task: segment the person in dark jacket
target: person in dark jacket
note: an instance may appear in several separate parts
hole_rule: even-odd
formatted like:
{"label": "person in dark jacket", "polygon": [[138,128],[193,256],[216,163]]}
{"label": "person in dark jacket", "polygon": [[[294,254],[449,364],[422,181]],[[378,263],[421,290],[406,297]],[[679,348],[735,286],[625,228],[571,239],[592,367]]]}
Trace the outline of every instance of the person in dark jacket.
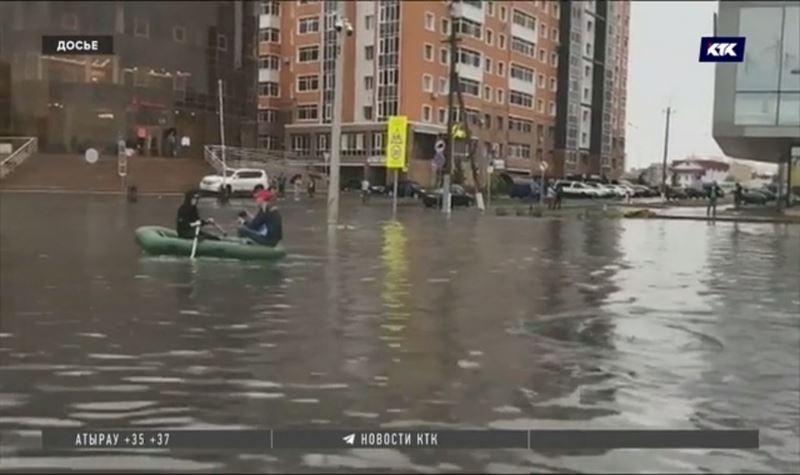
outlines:
{"label": "person in dark jacket", "polygon": [[[205,220],[201,220],[197,206],[199,199],[199,194],[195,191],[187,191],[184,196],[184,200],[177,213],[176,222],[176,230],[180,238],[190,239],[194,239],[196,230],[192,224],[199,221],[201,226],[210,224],[214,224],[214,220],[210,218]],[[198,235],[199,239],[216,240],[220,240],[220,238],[212,234],[200,230]]]}
{"label": "person in dark jacket", "polygon": [[239,229],[238,236],[249,239],[259,244],[275,247],[282,239],[282,219],[280,213],[276,207],[271,205],[273,195],[270,191],[262,190],[255,193],[254,196],[259,207],[257,214],[251,218],[245,211],[239,214],[240,221],[242,225]]}

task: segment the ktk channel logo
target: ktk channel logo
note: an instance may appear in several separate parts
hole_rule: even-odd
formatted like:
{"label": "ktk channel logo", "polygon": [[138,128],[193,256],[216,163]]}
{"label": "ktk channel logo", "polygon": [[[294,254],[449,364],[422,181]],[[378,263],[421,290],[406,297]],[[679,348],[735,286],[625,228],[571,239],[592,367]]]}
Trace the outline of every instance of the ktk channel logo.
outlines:
{"label": "ktk channel logo", "polygon": [[699,62],[742,62],[744,58],[745,48],[745,37],[702,37],[701,40]]}
{"label": "ktk channel logo", "polygon": [[70,36],[42,36],[42,54],[49,55],[113,55],[113,36],[95,36],[74,35]]}

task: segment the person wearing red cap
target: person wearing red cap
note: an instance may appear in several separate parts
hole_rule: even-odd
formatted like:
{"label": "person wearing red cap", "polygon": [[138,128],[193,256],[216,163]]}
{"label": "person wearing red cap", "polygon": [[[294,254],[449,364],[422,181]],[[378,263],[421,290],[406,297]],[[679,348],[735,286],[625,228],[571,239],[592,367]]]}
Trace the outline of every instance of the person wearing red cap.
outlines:
{"label": "person wearing red cap", "polygon": [[267,190],[260,190],[253,194],[255,199],[259,207],[257,214],[251,219],[245,211],[239,214],[242,224],[238,231],[239,236],[250,240],[262,245],[273,246],[277,245],[282,239],[282,219],[280,213],[276,207],[270,204],[273,198],[273,193]]}

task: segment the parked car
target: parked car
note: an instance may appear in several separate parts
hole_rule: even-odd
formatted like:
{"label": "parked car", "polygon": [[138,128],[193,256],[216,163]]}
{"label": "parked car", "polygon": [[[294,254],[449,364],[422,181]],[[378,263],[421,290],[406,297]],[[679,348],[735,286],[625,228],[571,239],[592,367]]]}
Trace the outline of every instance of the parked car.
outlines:
{"label": "parked car", "polygon": [[353,178],[342,182],[341,181],[340,188],[343,191],[361,191],[361,180]]}
{"label": "parked car", "polygon": [[[398,187],[397,197],[408,197],[415,198],[421,195],[423,190],[421,186],[418,182],[411,180],[399,180],[397,185]],[[391,184],[386,187],[389,195],[393,194],[393,184]]]}
{"label": "parked car", "polygon": [[683,190],[687,197],[692,199],[701,198],[705,198],[708,196],[708,192],[704,189],[699,187],[685,187]]}
{"label": "parked car", "polygon": [[[453,207],[460,206],[472,206],[475,199],[473,195],[469,194],[459,185],[451,185],[451,202]],[[421,198],[424,205],[429,208],[438,207],[442,200],[442,189],[428,190],[424,190],[421,195]]]}
{"label": "parked car", "polygon": [[765,205],[769,201],[769,197],[764,193],[760,190],[750,189],[742,189],[742,203],[748,204],[752,204]]}
{"label": "parked car", "polygon": [[595,182],[587,182],[583,184],[597,191],[597,197],[604,198],[612,198],[618,196],[615,190],[607,187],[603,184]]}
{"label": "parked car", "polygon": [[666,191],[667,195],[667,199],[677,200],[689,198],[686,192],[683,188],[679,187],[672,186],[668,186]]}
{"label": "parked car", "polygon": [[600,196],[599,191],[589,185],[575,181],[559,181],[554,185],[560,188],[564,197],[573,198],[596,198]]}
{"label": "parked car", "polygon": [[755,189],[754,191],[758,191],[757,192],[762,194],[766,197],[767,201],[773,201],[777,199],[777,195],[769,188],[765,186],[765,187]]}
{"label": "parked car", "polygon": [[264,170],[254,169],[227,169],[225,177],[218,175],[210,175],[203,177],[199,187],[201,191],[208,193],[220,193],[226,190],[229,194],[250,193],[260,190],[269,188],[269,179],[267,174]]}
{"label": "parked car", "polygon": [[509,197],[514,198],[539,200],[541,192],[539,183],[535,182],[531,182],[531,180],[516,180],[511,186],[509,192]]}

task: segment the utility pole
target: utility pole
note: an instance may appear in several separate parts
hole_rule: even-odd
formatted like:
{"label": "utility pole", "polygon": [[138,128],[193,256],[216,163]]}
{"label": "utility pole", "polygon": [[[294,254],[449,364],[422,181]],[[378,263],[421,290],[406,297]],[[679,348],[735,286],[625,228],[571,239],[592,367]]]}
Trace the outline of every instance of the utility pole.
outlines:
{"label": "utility pole", "polygon": [[666,124],[665,128],[664,149],[663,159],[662,166],[662,181],[661,185],[662,191],[662,199],[666,198],[667,174],[667,159],[668,155],[669,133],[670,119],[672,111],[671,106],[668,106],[666,110]]}
{"label": "utility pole", "polygon": [[352,34],[352,28],[345,16],[347,4],[341,0],[337,4],[337,17],[335,22],[336,40],[334,56],[335,60],[333,104],[331,130],[328,192],[327,203],[328,226],[334,226],[338,223],[340,184],[341,125],[343,104],[343,83],[344,61],[343,54],[344,36]]}
{"label": "utility pole", "polygon": [[450,29],[448,41],[449,47],[449,80],[448,103],[448,116],[447,127],[448,141],[446,157],[446,162],[443,168],[444,172],[443,179],[443,211],[448,215],[451,211],[451,205],[452,201],[451,190],[451,178],[454,171],[455,150],[454,149],[455,143],[453,129],[455,122],[453,115],[453,110],[454,96],[456,93],[456,87],[459,87],[456,66],[457,44],[457,39],[453,13],[454,11],[454,4],[451,0],[449,4],[450,22]]}

